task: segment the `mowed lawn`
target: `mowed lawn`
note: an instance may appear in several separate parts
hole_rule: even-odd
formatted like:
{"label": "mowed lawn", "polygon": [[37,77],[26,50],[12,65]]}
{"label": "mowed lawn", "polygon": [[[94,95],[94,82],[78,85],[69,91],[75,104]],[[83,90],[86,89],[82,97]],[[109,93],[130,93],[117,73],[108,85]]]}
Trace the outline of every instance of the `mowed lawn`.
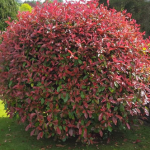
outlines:
{"label": "mowed lawn", "polygon": [[106,141],[99,140],[99,142],[93,145],[88,146],[81,143],[76,143],[74,138],[69,140],[65,143],[61,142],[54,142],[53,138],[49,139],[45,139],[37,140],[35,136],[30,137],[30,131],[26,132],[25,130],[25,126],[22,124],[18,124],[17,121],[8,118],[4,110],[4,106],[0,100],[0,150],[95,150],[99,149],[100,150],[150,150],[150,124],[145,124],[141,125],[137,124],[130,129],[132,130],[120,131],[113,133],[109,140],[111,140],[109,144],[106,143]]}

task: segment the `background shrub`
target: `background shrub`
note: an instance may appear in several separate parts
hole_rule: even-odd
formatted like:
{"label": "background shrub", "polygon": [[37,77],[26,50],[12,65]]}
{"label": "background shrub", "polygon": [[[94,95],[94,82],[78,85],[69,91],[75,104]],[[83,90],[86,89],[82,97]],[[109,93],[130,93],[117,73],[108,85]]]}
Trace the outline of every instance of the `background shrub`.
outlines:
{"label": "background shrub", "polygon": [[18,10],[16,2],[13,0],[0,0],[0,29],[1,31],[5,30],[6,26],[7,28],[7,24],[4,22],[9,19],[7,18],[10,17],[11,17],[12,21],[14,19],[16,19],[17,12]]}
{"label": "background shrub", "polygon": [[[150,36],[150,25],[149,27],[150,21],[150,2],[149,2],[145,0],[110,0],[110,3],[109,8],[114,8],[118,11],[127,10],[127,12],[132,14],[132,18],[135,19],[137,23],[141,25],[140,30],[142,32],[146,31],[145,32],[145,37],[146,37]],[[106,0],[99,0],[100,3],[104,3],[106,6]]]}
{"label": "background shrub", "polygon": [[24,12],[22,11],[27,11],[31,12],[32,11],[32,7],[28,4],[26,3],[25,3],[21,4],[21,6],[19,7],[19,11]]}
{"label": "background shrub", "polygon": [[116,128],[126,128],[130,129],[130,124],[133,118],[141,113],[140,108],[144,109],[145,112],[148,116],[148,108],[144,106],[149,103],[148,92],[150,91],[148,87],[149,82],[148,79],[149,75],[148,68],[150,64],[147,53],[149,50],[147,45],[150,41],[148,39],[144,40],[143,35],[139,30],[139,26],[131,19],[131,15],[124,12],[116,12],[116,10],[109,10],[101,4],[99,8],[97,2],[93,1],[86,4],[81,4],[78,2],[65,4],[59,3],[46,3],[42,6],[37,6],[31,13],[27,12],[18,14],[18,20],[9,24],[8,30],[0,37],[4,39],[0,47],[1,54],[0,57],[1,64],[0,81],[0,92],[7,105],[7,113],[12,117],[17,115],[22,122],[28,122],[26,129],[32,128],[31,135],[37,134],[37,140],[44,136],[48,138],[53,136],[64,141],[68,138],[74,136],[78,136],[78,140],[85,142],[92,143],[93,139],[93,133],[98,133],[102,137]]}

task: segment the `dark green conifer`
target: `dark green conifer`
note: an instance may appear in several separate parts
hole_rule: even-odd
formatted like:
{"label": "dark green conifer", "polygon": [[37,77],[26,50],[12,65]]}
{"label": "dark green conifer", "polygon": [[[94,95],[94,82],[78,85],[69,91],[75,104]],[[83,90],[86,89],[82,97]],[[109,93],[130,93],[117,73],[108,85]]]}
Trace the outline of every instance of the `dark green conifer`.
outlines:
{"label": "dark green conifer", "polygon": [[8,18],[9,16],[12,20],[15,19],[16,19],[16,17],[18,10],[17,4],[15,0],[0,0],[0,30],[2,31],[6,29],[7,25],[8,24],[4,22],[9,19]]}

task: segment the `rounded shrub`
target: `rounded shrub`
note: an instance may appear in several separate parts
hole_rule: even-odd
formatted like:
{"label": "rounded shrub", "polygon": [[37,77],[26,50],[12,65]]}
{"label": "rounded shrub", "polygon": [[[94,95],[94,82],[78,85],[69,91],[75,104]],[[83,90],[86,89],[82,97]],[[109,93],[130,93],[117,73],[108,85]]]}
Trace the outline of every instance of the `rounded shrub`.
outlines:
{"label": "rounded shrub", "polygon": [[23,3],[19,8],[19,11],[24,12],[22,11],[27,11],[31,12],[32,11],[32,7],[27,3]]}
{"label": "rounded shrub", "polygon": [[148,87],[149,81],[149,75],[148,68],[150,64],[148,53],[149,51],[148,47],[149,39],[143,40],[143,33],[139,32],[139,26],[131,19],[129,14],[118,12],[115,9],[109,10],[102,5],[99,6],[98,2],[93,1],[86,4],[78,2],[72,3],[46,3],[42,6],[37,6],[30,14],[29,12],[19,13],[17,21],[10,23],[6,31],[0,36],[3,40],[0,46],[0,59],[1,63],[0,76],[0,93],[7,106],[7,112],[10,117],[18,116],[21,122],[27,122],[26,130],[32,128],[31,135],[37,135],[37,139],[44,137],[48,138],[53,137],[60,139],[64,141],[70,137],[77,136],[79,141],[91,143],[95,137],[92,135],[98,133],[102,137],[111,132],[117,127],[130,129],[130,125],[134,116],[141,114],[140,109],[144,109],[144,111],[148,116],[148,109],[146,105],[149,101],[148,94],[150,91]]}

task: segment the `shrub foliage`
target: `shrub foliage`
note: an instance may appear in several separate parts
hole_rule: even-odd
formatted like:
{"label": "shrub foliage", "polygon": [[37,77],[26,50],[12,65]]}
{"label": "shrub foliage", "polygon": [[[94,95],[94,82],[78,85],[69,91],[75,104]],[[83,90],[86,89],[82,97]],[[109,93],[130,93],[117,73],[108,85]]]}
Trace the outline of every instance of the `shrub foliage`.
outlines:
{"label": "shrub foliage", "polygon": [[[110,0],[110,3],[109,8],[114,8],[118,11],[127,10],[127,12],[132,14],[132,18],[136,20],[137,23],[141,25],[140,30],[142,32],[146,31],[145,32],[145,37],[146,37],[150,36],[150,25],[149,27],[150,21],[150,16],[149,18],[150,12],[150,1],[142,0]],[[99,0],[100,3],[104,3],[106,6],[106,0]]]}
{"label": "shrub foliage", "polygon": [[8,115],[11,117],[18,115],[21,122],[27,122],[26,130],[32,129],[31,135],[37,135],[37,140],[44,136],[48,138],[53,136],[64,141],[68,138],[74,136],[78,136],[78,140],[85,142],[92,143],[93,139],[93,133],[98,133],[102,138],[106,132],[111,132],[117,126],[130,129],[130,125],[132,116],[136,116],[141,113],[140,108],[143,108],[148,116],[148,108],[144,106],[149,102],[148,73],[147,69],[150,64],[147,54],[148,50],[147,43],[149,43],[148,39],[144,40],[143,35],[139,30],[139,28],[135,21],[130,19],[131,15],[124,12],[117,12],[115,9],[109,10],[101,4],[98,8],[98,2],[93,1],[86,4],[76,2],[72,4],[69,2],[65,4],[59,3],[45,3],[44,6],[37,6],[31,13],[27,12],[18,14],[18,21],[10,22],[6,32],[1,37],[3,40],[0,46],[0,59],[1,63],[0,82],[0,93],[6,102]]}
{"label": "shrub foliage", "polygon": [[31,12],[32,11],[32,7],[27,3],[23,3],[19,8],[19,11],[24,12],[22,11],[27,11]]}

